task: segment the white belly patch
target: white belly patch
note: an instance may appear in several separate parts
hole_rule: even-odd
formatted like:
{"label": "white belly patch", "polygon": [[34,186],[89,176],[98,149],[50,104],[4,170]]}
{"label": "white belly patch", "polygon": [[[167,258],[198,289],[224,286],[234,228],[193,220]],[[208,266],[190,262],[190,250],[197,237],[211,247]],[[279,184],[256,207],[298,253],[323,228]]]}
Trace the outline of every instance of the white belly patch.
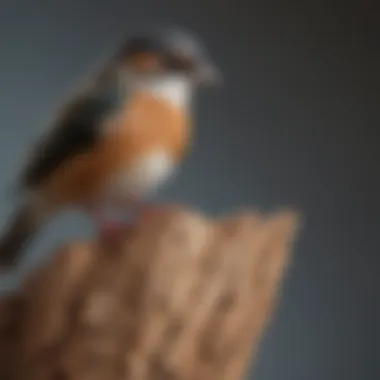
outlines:
{"label": "white belly patch", "polygon": [[156,190],[162,185],[174,174],[176,166],[172,158],[167,154],[165,150],[157,149],[139,158],[132,167],[130,167],[123,169],[117,173],[108,181],[106,191],[108,195],[119,197],[127,196],[129,195],[139,197],[146,195]]}

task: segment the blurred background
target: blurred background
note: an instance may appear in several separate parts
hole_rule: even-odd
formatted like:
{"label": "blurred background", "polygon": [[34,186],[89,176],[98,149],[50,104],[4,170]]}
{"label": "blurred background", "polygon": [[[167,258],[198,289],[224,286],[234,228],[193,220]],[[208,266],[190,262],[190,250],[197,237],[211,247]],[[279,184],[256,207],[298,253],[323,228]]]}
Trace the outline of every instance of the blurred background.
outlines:
{"label": "blurred background", "polygon": [[[223,91],[203,93],[198,101],[197,130],[194,148],[176,179],[158,194],[157,199],[182,202],[213,214],[229,212],[246,207],[273,210],[282,206],[292,206],[304,213],[305,227],[298,242],[275,318],[264,340],[252,375],[255,380],[358,380],[380,380],[380,340],[379,217],[379,142],[380,60],[378,14],[375,10],[375,1],[331,1],[181,0],[111,0],[100,2],[88,0],[42,1],[2,0],[0,14],[0,152],[0,224],[4,224],[13,207],[9,190],[31,145],[44,129],[44,124],[73,86],[119,45],[123,38],[137,30],[173,25],[190,28],[203,38],[226,76]],[[15,284],[22,274],[48,256],[51,249],[65,240],[85,236],[91,232],[88,222],[81,216],[68,212],[45,229],[28,254],[18,273],[10,278],[1,278],[2,289]]]}

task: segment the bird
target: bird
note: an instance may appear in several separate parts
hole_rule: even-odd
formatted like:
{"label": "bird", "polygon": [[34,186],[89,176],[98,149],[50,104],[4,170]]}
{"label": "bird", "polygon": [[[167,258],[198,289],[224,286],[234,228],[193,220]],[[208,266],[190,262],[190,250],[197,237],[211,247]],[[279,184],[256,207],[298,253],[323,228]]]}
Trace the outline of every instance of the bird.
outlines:
{"label": "bird", "polygon": [[0,236],[0,269],[14,268],[21,255],[44,225],[52,218],[68,208],[76,208],[89,217],[101,236],[112,223],[107,218],[107,209],[133,210],[137,213],[147,211],[153,206],[147,199],[174,176],[192,146],[194,125],[195,101],[198,93],[203,89],[221,85],[221,72],[200,38],[191,32],[176,28],[167,28],[158,32],[142,33],[124,39],[102,66],[74,91],[59,107],[50,123],[32,148],[19,173],[14,187],[20,195],[20,202],[11,215]]}

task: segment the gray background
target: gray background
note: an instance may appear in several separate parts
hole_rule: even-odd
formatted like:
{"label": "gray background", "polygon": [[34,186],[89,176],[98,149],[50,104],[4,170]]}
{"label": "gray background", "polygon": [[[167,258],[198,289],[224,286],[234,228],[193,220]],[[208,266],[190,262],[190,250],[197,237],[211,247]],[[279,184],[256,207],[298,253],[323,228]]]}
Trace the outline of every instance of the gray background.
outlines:
{"label": "gray background", "polygon": [[[255,380],[314,380],[345,379],[375,380],[380,378],[379,341],[379,252],[377,235],[379,223],[378,144],[376,137],[379,124],[379,46],[375,1],[345,2],[323,1],[316,2],[236,0],[163,1],[153,0],[126,1],[110,0],[97,3],[91,0],[41,1],[12,1],[1,2],[0,17],[0,124],[1,158],[0,162],[1,218],[3,223],[12,207],[7,191],[31,141],[42,131],[44,122],[73,84],[119,43],[125,34],[143,26],[173,24],[191,28],[205,39],[226,77],[225,88],[220,93],[204,93],[199,100],[198,127],[196,145],[177,179],[159,194],[159,198],[182,201],[213,213],[227,212],[245,206],[273,209],[283,205],[292,205],[303,212],[307,223],[298,244],[275,320],[264,341],[255,371]],[[24,269],[43,259],[42,254],[64,239],[89,233],[88,223],[79,215],[67,215],[52,223],[37,241],[32,253],[28,255]],[[10,279],[2,279],[2,284],[9,284]]]}

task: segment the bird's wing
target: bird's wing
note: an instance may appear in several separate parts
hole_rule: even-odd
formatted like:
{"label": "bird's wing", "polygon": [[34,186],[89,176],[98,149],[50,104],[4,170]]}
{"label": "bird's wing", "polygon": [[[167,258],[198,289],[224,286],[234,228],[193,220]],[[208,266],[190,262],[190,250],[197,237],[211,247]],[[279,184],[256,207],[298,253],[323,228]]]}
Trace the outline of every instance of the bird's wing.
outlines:
{"label": "bird's wing", "polygon": [[118,108],[120,101],[120,92],[118,86],[117,81],[113,81],[96,90],[88,91],[79,94],[68,103],[54,123],[52,128],[45,133],[45,135],[35,147],[27,164],[22,171],[19,180],[18,185],[20,189],[29,190],[37,187],[55,172],[58,167],[69,158],[82,153],[94,147],[100,139],[101,133],[101,129],[103,125],[102,120],[112,113]]}

